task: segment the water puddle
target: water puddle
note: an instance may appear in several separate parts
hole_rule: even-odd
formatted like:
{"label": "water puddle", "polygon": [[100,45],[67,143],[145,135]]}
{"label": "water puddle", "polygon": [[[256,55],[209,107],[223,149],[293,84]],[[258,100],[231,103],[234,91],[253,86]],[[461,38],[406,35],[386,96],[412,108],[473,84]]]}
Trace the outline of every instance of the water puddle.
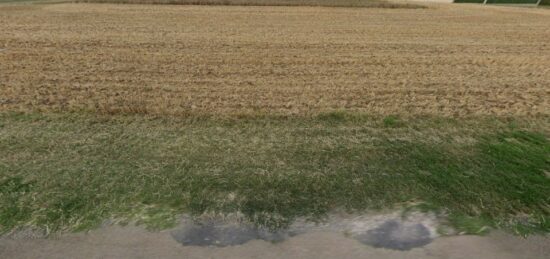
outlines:
{"label": "water puddle", "polygon": [[427,245],[437,236],[437,221],[435,216],[431,214],[415,213],[405,217],[400,213],[352,216],[331,215],[326,221],[317,224],[300,219],[291,225],[288,229],[272,232],[266,229],[259,228],[241,219],[235,220],[240,217],[218,219],[198,220],[184,219],[180,227],[171,232],[172,237],[178,242],[186,246],[215,246],[220,247],[241,245],[253,240],[262,240],[270,242],[280,242],[297,235],[318,231],[327,231],[339,233],[356,240],[364,244],[379,248],[384,248],[398,250],[406,250]]}
{"label": "water puddle", "polygon": [[286,231],[276,232],[272,232],[249,225],[243,224],[228,224],[217,222],[209,222],[207,223],[200,223],[190,224],[171,232],[172,237],[177,241],[183,245],[202,246],[218,246],[220,247],[236,245],[240,245],[252,240],[259,239],[272,242],[279,242],[289,237],[291,235]]}
{"label": "water puddle", "polygon": [[428,228],[421,224],[404,224],[394,220],[391,220],[384,223],[378,227],[355,236],[354,238],[362,243],[379,248],[385,248],[399,250],[409,250],[416,247],[420,247],[429,244],[433,239]]}

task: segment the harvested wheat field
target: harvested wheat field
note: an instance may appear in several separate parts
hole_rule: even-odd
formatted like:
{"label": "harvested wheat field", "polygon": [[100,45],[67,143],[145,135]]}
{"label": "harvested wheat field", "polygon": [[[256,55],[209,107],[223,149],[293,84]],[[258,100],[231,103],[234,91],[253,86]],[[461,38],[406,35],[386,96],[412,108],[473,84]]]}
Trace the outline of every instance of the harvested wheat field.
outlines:
{"label": "harvested wheat field", "polygon": [[375,115],[431,115],[461,117],[482,115],[513,116],[550,116],[550,14],[547,10],[453,5],[431,5],[423,9],[289,7],[183,6],[85,4],[59,4],[55,5],[0,5],[0,96],[0,111],[82,111],[105,114],[200,115],[226,116],[258,114],[285,115],[309,115],[343,110]]}
{"label": "harvested wheat field", "polygon": [[[550,9],[358,0],[82,0],[87,1],[158,4],[125,4],[20,2],[0,5],[0,258],[29,257],[104,257],[133,258],[153,253],[150,257],[245,258],[401,258],[544,258],[550,247],[549,237],[522,238],[490,233],[489,237],[437,237],[485,233],[492,228],[522,235],[550,234]],[[327,6],[239,6],[271,3]],[[169,232],[150,233],[133,225]],[[204,6],[182,5],[195,3],[232,5]],[[67,234],[67,232],[96,230],[88,233]]]}

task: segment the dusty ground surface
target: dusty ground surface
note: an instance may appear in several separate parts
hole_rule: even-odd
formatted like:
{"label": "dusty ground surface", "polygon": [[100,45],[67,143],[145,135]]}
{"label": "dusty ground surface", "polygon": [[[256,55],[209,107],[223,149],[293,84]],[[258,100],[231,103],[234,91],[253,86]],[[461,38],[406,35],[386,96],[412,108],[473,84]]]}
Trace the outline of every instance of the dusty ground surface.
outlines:
{"label": "dusty ground surface", "polygon": [[173,239],[169,232],[148,232],[138,227],[110,227],[88,233],[71,234],[49,239],[0,239],[0,257],[5,258],[482,258],[486,259],[529,258],[546,258],[550,252],[550,239],[538,236],[530,237],[526,239],[497,232],[492,233],[487,236],[457,236],[436,238],[433,242],[424,246],[405,251],[377,248],[363,244],[340,233],[324,231],[314,232],[299,235],[277,243],[273,243],[261,240],[253,240],[244,244],[224,247],[204,246],[183,246]]}
{"label": "dusty ground surface", "polygon": [[532,236],[526,239],[501,232],[493,232],[487,236],[455,236],[439,237],[437,229],[441,221],[434,214],[410,213],[406,216],[399,212],[389,214],[347,215],[332,215],[325,221],[319,224],[298,220],[287,229],[272,233],[254,228],[236,217],[212,218],[197,221],[185,216],[180,225],[173,229],[160,232],[150,232],[135,226],[108,226],[86,233],[56,235],[45,238],[37,236],[35,232],[29,231],[17,232],[13,235],[0,237],[0,257],[5,258],[389,258],[545,258],[550,252],[550,239],[542,236]]}
{"label": "dusty ground surface", "polygon": [[525,116],[550,115],[550,10],[466,5],[432,5],[427,9],[373,9],[365,8],[170,6],[87,4],[0,6],[0,110],[85,111],[104,113],[187,114],[227,115],[267,113],[272,114],[314,114],[342,109],[373,114],[425,114],[449,116],[488,115]]}

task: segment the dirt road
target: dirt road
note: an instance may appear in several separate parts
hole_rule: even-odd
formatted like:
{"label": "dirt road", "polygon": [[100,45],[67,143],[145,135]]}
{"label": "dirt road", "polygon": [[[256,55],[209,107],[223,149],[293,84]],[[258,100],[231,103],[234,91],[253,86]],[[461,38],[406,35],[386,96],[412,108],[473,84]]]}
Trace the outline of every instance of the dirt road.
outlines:
{"label": "dirt road", "polygon": [[534,236],[523,238],[495,231],[486,236],[461,236],[454,234],[441,237],[444,228],[443,219],[431,213],[412,212],[405,215],[399,211],[389,213],[379,213],[359,215],[333,214],[322,222],[316,223],[298,219],[287,228],[272,232],[251,225],[238,216],[227,215],[221,218],[208,218],[198,221],[185,216],[179,225],[174,228],[159,232],[151,232],[133,225],[124,227],[113,225],[109,225],[87,233],[59,234],[45,238],[32,231],[20,231],[0,238],[0,258],[317,258],[493,258],[497,259],[516,258],[544,258],[550,254],[550,237]]}
{"label": "dirt road", "polygon": [[260,240],[254,240],[241,245],[222,247],[183,246],[174,240],[168,231],[157,233],[152,233],[136,227],[112,227],[83,234],[70,234],[55,238],[48,239],[0,240],[0,258],[7,258],[313,258],[317,259],[322,258],[482,258],[486,259],[493,258],[497,259],[518,258],[547,258],[550,253],[550,239],[541,237],[530,237],[526,239],[497,232],[492,233],[487,236],[458,236],[437,238],[425,246],[406,251],[401,251],[382,248],[375,248],[361,243],[344,235],[332,232],[313,232],[299,235],[278,243],[272,243]]}

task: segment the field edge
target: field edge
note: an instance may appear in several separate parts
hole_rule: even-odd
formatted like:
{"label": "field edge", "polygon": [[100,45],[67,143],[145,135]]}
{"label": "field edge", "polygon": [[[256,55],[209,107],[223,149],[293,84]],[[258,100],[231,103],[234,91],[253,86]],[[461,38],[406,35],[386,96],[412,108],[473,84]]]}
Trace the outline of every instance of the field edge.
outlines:
{"label": "field edge", "polygon": [[380,117],[334,114],[309,119],[267,118],[224,120],[206,119],[199,120],[133,117],[113,117],[80,115],[2,113],[0,117],[0,187],[0,223],[4,232],[27,226],[46,228],[53,232],[90,229],[109,219],[119,222],[136,221],[153,229],[162,229],[172,226],[181,213],[200,215],[207,213],[242,213],[254,223],[274,229],[283,228],[299,217],[317,220],[336,209],[352,211],[375,210],[419,202],[430,208],[450,215],[449,220],[458,229],[466,233],[473,233],[487,226],[506,229],[518,233],[549,232],[548,211],[550,192],[549,162],[550,146],[546,129],[548,118],[536,122],[511,119],[452,119],[446,118],[402,119],[398,116]]}

